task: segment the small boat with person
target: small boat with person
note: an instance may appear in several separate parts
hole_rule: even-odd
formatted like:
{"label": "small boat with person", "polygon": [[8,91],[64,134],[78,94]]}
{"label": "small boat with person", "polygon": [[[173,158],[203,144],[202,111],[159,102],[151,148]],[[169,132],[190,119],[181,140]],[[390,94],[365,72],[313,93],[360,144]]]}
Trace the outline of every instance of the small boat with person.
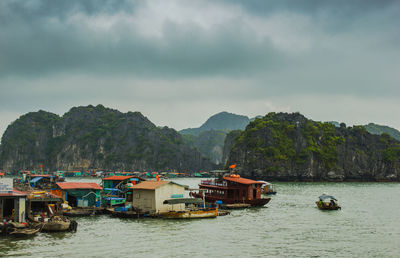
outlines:
{"label": "small boat with person", "polygon": [[[168,199],[162,203],[172,205],[174,208],[174,205],[178,205],[176,209],[161,214],[161,217],[171,219],[191,219],[210,218],[214,218],[218,216],[218,207],[213,207],[209,208],[205,206],[204,200],[200,198],[177,198],[173,199]],[[182,205],[183,203],[185,206],[182,210]]]}
{"label": "small boat with person", "polygon": [[341,208],[338,203],[336,198],[334,196],[330,195],[322,194],[324,195],[319,196],[319,200],[316,203],[318,208],[322,210],[336,210],[341,209]]}

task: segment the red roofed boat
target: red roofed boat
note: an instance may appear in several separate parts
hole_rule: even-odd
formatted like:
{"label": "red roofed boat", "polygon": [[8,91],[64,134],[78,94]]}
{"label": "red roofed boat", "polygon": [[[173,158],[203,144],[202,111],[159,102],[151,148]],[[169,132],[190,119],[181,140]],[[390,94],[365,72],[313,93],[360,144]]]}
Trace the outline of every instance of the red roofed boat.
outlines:
{"label": "red roofed boat", "polygon": [[252,206],[263,206],[269,202],[271,198],[261,198],[261,187],[263,184],[263,182],[242,178],[238,175],[231,174],[233,175],[226,176],[220,179],[210,180],[202,180],[199,186],[199,193],[192,192],[191,195],[198,198],[203,198],[203,194],[207,202],[214,203],[217,201],[222,201],[223,204],[241,204],[239,203],[249,204]]}

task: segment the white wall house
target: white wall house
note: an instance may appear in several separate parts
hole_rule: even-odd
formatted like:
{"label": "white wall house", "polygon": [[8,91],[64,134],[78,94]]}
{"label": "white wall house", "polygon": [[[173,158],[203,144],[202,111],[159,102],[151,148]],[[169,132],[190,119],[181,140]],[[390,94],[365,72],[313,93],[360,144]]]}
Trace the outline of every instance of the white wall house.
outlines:
{"label": "white wall house", "polygon": [[12,179],[1,179],[0,182],[0,221],[3,221],[3,219],[16,221],[17,222],[25,222],[26,214],[25,206],[26,204],[26,193],[14,190],[12,187]]}
{"label": "white wall house", "polygon": [[144,181],[132,187],[133,191],[133,197],[132,206],[136,208],[140,209],[145,212],[156,213],[160,213],[167,212],[171,210],[179,211],[185,208],[184,204],[168,205],[170,204],[162,204],[165,200],[178,197],[184,197],[185,187],[176,183],[168,181]]}

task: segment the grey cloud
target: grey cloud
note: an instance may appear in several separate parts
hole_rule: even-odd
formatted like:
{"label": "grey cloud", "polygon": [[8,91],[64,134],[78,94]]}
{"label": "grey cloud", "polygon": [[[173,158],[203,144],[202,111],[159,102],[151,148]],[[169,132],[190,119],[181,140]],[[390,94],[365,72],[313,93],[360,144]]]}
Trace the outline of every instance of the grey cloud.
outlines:
{"label": "grey cloud", "polygon": [[250,0],[246,1],[236,0],[226,0],[222,2],[229,4],[236,4],[252,14],[262,16],[270,15],[275,13],[290,12],[303,14],[309,16],[317,17],[321,15],[336,17],[336,20],[347,19],[345,20],[356,19],[361,15],[365,15],[371,12],[373,13],[381,11],[383,9],[398,7],[399,3],[395,0],[354,0],[350,1],[346,0],[324,1],[318,0],[298,0],[294,1],[290,0],[272,0],[268,1],[260,0]]}
{"label": "grey cloud", "polygon": [[[168,21],[163,28],[163,42],[142,37],[134,29],[123,24],[119,24],[110,34],[104,33],[99,33],[88,28],[83,24],[68,24],[57,22],[42,17],[30,22],[18,23],[14,26],[8,26],[1,32],[0,49],[0,77],[15,74],[21,76],[30,75],[34,76],[67,71],[73,72],[123,74],[129,73],[138,76],[197,76],[225,74],[235,75],[244,72],[248,73],[267,68],[270,64],[277,65],[283,56],[267,41],[257,43],[250,40],[253,36],[238,24],[234,27],[216,28],[215,32],[211,34],[194,25],[182,26]],[[14,10],[19,8],[10,8]]]}
{"label": "grey cloud", "polygon": [[55,0],[31,0],[21,1],[5,0],[0,2],[0,20],[1,24],[9,24],[17,22],[25,22],[32,23],[49,18],[53,18],[65,21],[69,15],[79,12],[81,12],[87,15],[96,15],[100,13],[107,14],[118,12],[133,12],[136,6],[143,4],[143,1],[127,0],[118,0],[120,1],[112,0],[71,0],[67,1]]}
{"label": "grey cloud", "polygon": [[[285,1],[213,1],[197,2],[226,6],[227,12],[233,7],[238,7],[243,14],[206,29],[195,22],[181,23],[170,20],[163,21],[160,38],[145,36],[124,20],[117,22],[108,30],[94,29],[79,20],[70,21],[70,17],[77,14],[85,18],[110,15],[135,17],[137,9],[150,7],[147,1],[52,1],[0,1],[0,79],[2,88],[6,78],[23,77],[34,80],[38,78],[50,78],[59,74],[66,77],[70,75],[121,77],[174,80],[200,78],[250,78],[248,97],[293,94],[308,92],[357,94],[364,95],[400,95],[397,85],[399,63],[400,17],[400,1],[323,1],[313,0]],[[262,28],[248,27],[244,19],[258,19],[264,22],[274,17],[278,19],[297,14],[307,20],[293,40],[294,53],[286,50],[269,35],[260,37]],[[304,50],[296,49],[298,35],[311,42]],[[296,24],[289,24],[290,32],[296,32]],[[147,17],[149,22],[157,17]]]}

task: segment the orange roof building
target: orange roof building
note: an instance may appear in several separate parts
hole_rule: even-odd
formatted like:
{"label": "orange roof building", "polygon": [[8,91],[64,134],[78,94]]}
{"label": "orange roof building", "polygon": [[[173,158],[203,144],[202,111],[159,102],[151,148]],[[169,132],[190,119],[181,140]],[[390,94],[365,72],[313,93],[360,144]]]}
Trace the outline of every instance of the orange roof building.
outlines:
{"label": "orange roof building", "polygon": [[135,185],[131,188],[133,191],[133,195],[132,206],[140,209],[145,212],[149,212],[153,214],[157,214],[167,212],[173,209],[176,211],[180,210],[184,210],[184,204],[179,204],[171,206],[167,204],[163,204],[164,201],[168,199],[175,198],[184,197],[185,186],[173,182],[167,181],[144,181],[139,184]]}
{"label": "orange roof building", "polygon": [[134,190],[140,189],[143,190],[154,190],[159,187],[167,183],[171,183],[168,181],[145,181],[141,183],[133,186],[133,187],[130,188]]}
{"label": "orange roof building", "polygon": [[122,181],[128,179],[136,177],[134,176],[109,176],[111,177],[103,178],[103,180],[108,181],[106,180],[117,181]]}
{"label": "orange roof building", "polygon": [[61,191],[64,201],[68,201],[68,204],[73,207],[92,207],[94,206],[99,207],[101,204],[100,200],[101,198],[101,192],[102,188],[97,183],[83,182],[61,182],[56,184]]}
{"label": "orange roof building", "polygon": [[59,182],[61,183],[56,183],[59,188],[63,190],[76,189],[89,189],[98,190],[102,190],[102,189],[97,183],[81,182]]}

